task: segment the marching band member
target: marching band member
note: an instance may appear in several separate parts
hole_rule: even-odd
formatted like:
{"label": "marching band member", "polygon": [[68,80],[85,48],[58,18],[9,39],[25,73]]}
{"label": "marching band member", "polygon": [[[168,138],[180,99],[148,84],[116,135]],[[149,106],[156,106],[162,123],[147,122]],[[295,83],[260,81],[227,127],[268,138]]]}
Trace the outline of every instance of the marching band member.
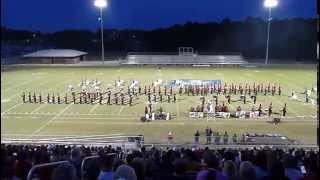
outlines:
{"label": "marching band member", "polygon": [[47,99],[47,103],[50,103],[50,96],[48,92]]}
{"label": "marching band member", "polygon": [[22,95],[22,100],[24,104],[26,102],[25,98],[26,98],[25,92],[23,92]]}
{"label": "marching band member", "polygon": [[40,92],[38,98],[39,96],[39,102],[41,105],[42,101],[42,97]]}
{"label": "marching band member", "polygon": [[272,112],[272,102],[271,102],[268,109],[268,116],[271,116]]}
{"label": "marching band member", "polygon": [[262,113],[262,105],[260,103],[258,110],[259,114],[257,115],[260,117]]}
{"label": "marching band member", "polygon": [[67,94],[66,92],[64,99],[65,104],[68,104]]}
{"label": "marching band member", "polygon": [[31,102],[31,93],[29,91],[28,98],[30,104]]}
{"label": "marching band member", "polygon": [[286,104],[285,102],[283,109],[282,108],[283,116],[286,116],[287,108]]}

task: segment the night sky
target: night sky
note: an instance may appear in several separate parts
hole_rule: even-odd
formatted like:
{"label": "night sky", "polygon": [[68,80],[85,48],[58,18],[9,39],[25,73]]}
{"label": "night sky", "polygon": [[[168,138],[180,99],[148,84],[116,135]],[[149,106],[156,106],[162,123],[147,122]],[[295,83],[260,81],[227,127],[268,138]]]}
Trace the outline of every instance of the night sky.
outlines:
{"label": "night sky", "polygon": [[[233,20],[243,20],[248,16],[267,18],[267,11],[263,6],[263,0],[109,0],[107,9],[104,10],[105,28],[127,29],[131,28],[138,29],[151,29],[170,26],[174,24],[182,24],[188,21],[195,22],[210,22],[214,21],[218,22],[227,17]],[[94,30],[100,27],[98,20],[99,12],[97,8],[93,6],[93,0],[1,0],[1,20],[2,26],[9,28],[29,30],[38,30],[44,32],[52,32],[67,29],[85,29]],[[279,6],[273,12],[274,17],[280,19],[296,17],[309,18],[316,18],[316,0],[279,0]]]}

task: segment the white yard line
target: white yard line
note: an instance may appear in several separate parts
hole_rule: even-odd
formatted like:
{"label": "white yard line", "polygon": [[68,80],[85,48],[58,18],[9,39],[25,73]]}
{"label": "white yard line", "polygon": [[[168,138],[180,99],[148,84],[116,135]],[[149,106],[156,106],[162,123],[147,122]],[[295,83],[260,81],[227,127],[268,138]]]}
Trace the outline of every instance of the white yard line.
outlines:
{"label": "white yard line", "polygon": [[97,108],[99,104],[95,104],[90,110],[89,113],[91,113]]}
{"label": "white yard line", "polygon": [[54,123],[58,123],[65,124],[63,123],[72,124],[86,124],[91,125],[96,124],[101,125],[99,124],[105,125],[103,124],[109,125],[113,124],[114,125],[119,125],[123,124],[128,125],[185,125],[185,123],[184,122],[164,123],[160,122],[154,123],[150,123],[134,122],[105,122],[89,121],[83,121],[85,122],[79,121],[67,121],[63,120],[65,121],[54,121]]}
{"label": "white yard line", "polygon": [[[287,108],[287,110],[293,113],[297,116],[302,116],[299,114],[295,111],[290,108]],[[277,99],[279,98],[275,98],[277,104],[279,104],[281,108],[281,105],[283,106],[284,104],[280,104],[282,103]],[[281,111],[280,112],[282,115]]]}
{"label": "white yard line", "polygon": [[[55,119],[65,119],[74,120],[72,119],[79,120],[81,119],[86,120],[90,120],[90,122],[92,122],[91,120],[113,120],[118,119],[131,120],[139,117],[100,117],[102,118],[96,117],[95,118],[89,117],[63,117],[61,116]],[[307,122],[317,122],[316,117],[317,116],[297,116],[299,117],[293,116],[287,116],[280,119],[285,122],[302,122],[300,123]],[[268,120],[268,117],[263,117],[259,119],[231,119],[231,121],[236,121],[255,122],[265,122],[265,120]],[[230,121],[230,119],[224,118],[226,119],[220,118],[211,118],[213,119],[207,118],[207,120],[224,121]],[[13,118],[24,120],[28,120],[24,118],[26,117],[16,116],[7,116],[4,118],[8,118],[15,119]],[[205,121],[205,119],[191,119],[192,122],[200,122],[198,123]],[[190,122],[189,118],[188,120],[184,120]],[[159,123],[159,122],[160,121],[156,122]],[[164,122],[166,121],[161,121]]]}
{"label": "white yard line", "polygon": [[67,106],[56,115],[48,121],[43,125],[37,129],[31,134],[33,135],[39,133],[41,130],[47,126],[53,121],[66,111],[67,109],[73,105],[74,104],[70,104]]}
{"label": "white yard line", "polygon": [[[41,105],[32,111],[33,112],[27,113],[29,114],[33,114],[34,113],[44,106],[48,104],[46,103],[45,103]],[[67,80],[63,81],[59,83],[58,82],[58,86],[57,84],[54,86],[52,87],[56,87],[60,86],[60,85],[65,83],[69,81],[70,80]],[[49,89],[45,89],[44,92],[48,91],[49,90],[53,88],[47,88]]]}
{"label": "white yard line", "polygon": [[[28,113],[18,112],[15,112],[11,113],[5,113],[5,115],[39,115],[50,116],[58,114],[59,113],[48,113],[44,112],[34,113]],[[114,116],[117,114],[109,114],[105,113],[95,114],[85,114],[69,113],[65,113],[64,116]],[[131,117],[131,115],[118,115],[120,116],[124,116]]]}
{"label": "white yard line", "polygon": [[34,113],[43,107],[47,105],[48,104],[42,104],[39,106],[31,112],[30,113],[30,114]]}
{"label": "white yard line", "polygon": [[45,78],[43,77],[41,78],[30,78],[32,79],[28,81],[24,81],[24,82],[19,84],[12,87],[7,88],[1,91],[4,92],[5,92],[12,89],[16,89],[16,88],[26,84],[31,83],[31,82],[37,80]]}
{"label": "white yard line", "polygon": [[117,114],[120,115],[124,108],[124,106],[121,106],[121,107]]}
{"label": "white yard line", "polygon": [[[161,122],[152,123],[132,122],[113,122],[95,121],[76,121],[68,120],[58,121],[59,120],[55,121],[52,123],[67,124],[76,124],[101,125],[143,125],[169,125],[167,126],[174,125],[185,125],[185,122],[171,122],[169,123],[165,121]],[[296,120],[283,120],[283,122],[294,123],[314,123],[315,121],[316,120],[311,121],[311,120],[302,121]],[[252,120],[251,119],[250,124],[262,124],[266,123],[265,120],[261,121],[257,120]],[[221,121],[210,121],[214,124],[224,124],[227,122]],[[200,123],[195,121],[191,123],[197,124]],[[206,120],[202,120],[204,121],[200,121],[203,123],[207,122]],[[244,120],[247,121],[248,123],[248,120]],[[186,122],[189,123],[191,122]]]}
{"label": "white yard line", "polygon": [[6,113],[15,108],[23,104],[24,103],[20,103],[15,105],[14,105],[3,112],[1,113],[1,117]]}
{"label": "white yard line", "polygon": [[[114,134],[102,134],[92,135],[90,132],[90,135],[78,135],[68,134],[64,135],[58,134],[36,134],[32,136],[37,137],[80,137],[78,138],[85,137],[97,137],[101,136],[99,137],[116,136],[120,136],[125,134],[118,134],[120,133]],[[31,135],[29,134],[1,134],[1,136],[21,136],[23,137]]]}
{"label": "white yard line", "polygon": [[179,105],[180,104],[176,103],[177,112],[177,116],[180,116]]}
{"label": "white yard line", "polygon": [[94,118],[88,117],[59,117],[55,119],[71,119],[69,120],[75,119],[79,119],[92,120],[96,119],[97,120],[109,120],[124,119],[132,119],[137,118],[137,120],[140,120],[136,117],[103,117],[99,118],[99,117]]}
{"label": "white yard line", "polygon": [[[59,114],[57,113],[47,113],[43,112],[37,113],[32,113],[14,112],[12,113],[4,113],[4,115],[9,115],[11,117],[13,115],[26,115],[47,116],[53,116]],[[116,118],[114,117],[117,114],[109,114],[105,113],[95,114],[82,114],[70,113],[66,113],[62,116],[66,118],[70,117],[71,118],[75,116],[114,116],[112,117],[109,118]],[[299,116],[291,116],[281,117],[285,119],[299,118],[304,117],[311,118],[315,118],[318,116],[314,115],[306,115],[302,116],[298,115]],[[127,117],[127,118],[131,117],[135,117],[136,116],[128,115],[119,115],[117,116],[123,117]],[[250,119],[240,119],[246,121],[250,121]],[[87,117],[87,119],[91,119],[91,117]],[[263,119],[265,118],[261,118],[259,119]],[[60,118],[62,118],[61,115]],[[82,118],[85,119],[85,117]]]}
{"label": "white yard line", "polygon": [[[22,92],[17,92],[19,93],[16,93],[8,97],[8,99],[10,99],[17,96],[22,94]],[[38,84],[38,87],[48,83],[50,82],[48,81],[45,82],[40,84]],[[48,88],[48,90],[49,90],[49,89]]]}
{"label": "white yard line", "polygon": [[[281,122],[294,123],[314,123],[318,121],[316,120],[303,120],[287,119],[287,118],[285,119],[281,118]],[[240,119],[235,121],[242,121],[246,122],[250,124],[263,124],[270,119],[264,118],[262,119],[254,119],[248,120]],[[214,121],[214,119],[210,119],[208,120],[212,122],[213,123],[217,123],[224,124],[227,123],[223,121],[231,121],[229,120],[224,120],[219,118],[218,120],[217,117]],[[233,119],[232,121],[234,121]]]}

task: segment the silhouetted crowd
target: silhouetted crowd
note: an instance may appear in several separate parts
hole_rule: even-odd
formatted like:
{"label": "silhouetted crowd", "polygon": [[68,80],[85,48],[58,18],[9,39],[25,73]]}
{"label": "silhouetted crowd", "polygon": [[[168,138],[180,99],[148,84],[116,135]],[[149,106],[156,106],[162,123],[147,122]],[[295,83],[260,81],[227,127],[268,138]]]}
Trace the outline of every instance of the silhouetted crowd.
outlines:
{"label": "silhouetted crowd", "polygon": [[[55,166],[42,168],[34,171],[32,179],[74,180],[83,178],[84,179],[104,180],[113,179],[140,180],[163,179],[168,180],[172,179],[221,180],[234,180],[238,179],[243,180],[280,180],[285,179],[294,180],[303,179],[307,180],[312,179],[319,179],[319,151],[292,148],[287,150],[283,149],[277,149],[268,147],[247,149],[227,149],[223,148],[219,149],[199,148],[157,148],[153,147],[149,148],[144,147],[136,151],[113,148],[111,146],[99,147],[56,145],[44,145],[40,146],[30,145],[17,145],[1,144],[1,151],[2,162],[1,167],[1,179],[26,179],[29,171],[33,165],[58,161],[66,160],[69,161]],[[96,158],[87,159],[82,168],[82,163],[85,157],[88,157],[96,155]]]}

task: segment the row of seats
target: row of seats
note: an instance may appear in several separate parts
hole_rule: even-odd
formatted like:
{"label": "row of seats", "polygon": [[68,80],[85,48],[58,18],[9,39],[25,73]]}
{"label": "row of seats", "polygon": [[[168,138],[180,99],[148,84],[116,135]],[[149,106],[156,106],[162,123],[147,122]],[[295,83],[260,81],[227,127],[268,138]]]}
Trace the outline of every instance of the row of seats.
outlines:
{"label": "row of seats", "polygon": [[[36,146],[32,145],[19,145],[1,144],[2,171],[0,179],[35,179],[40,180],[44,179],[61,180],[125,180],[204,180],[208,179],[225,180],[307,180],[315,180],[319,179],[319,154],[318,150],[309,150],[297,148],[285,149],[281,149],[270,147],[256,147],[247,149],[227,148],[209,149],[208,147],[204,148],[187,148],[183,147],[159,148],[153,147],[149,148],[143,147],[141,149],[132,151],[120,148],[87,146],[47,145]],[[35,167],[42,167],[35,170]]]}
{"label": "row of seats", "polygon": [[123,63],[126,64],[247,64],[247,60],[246,62],[241,55],[127,55],[127,61]]}

